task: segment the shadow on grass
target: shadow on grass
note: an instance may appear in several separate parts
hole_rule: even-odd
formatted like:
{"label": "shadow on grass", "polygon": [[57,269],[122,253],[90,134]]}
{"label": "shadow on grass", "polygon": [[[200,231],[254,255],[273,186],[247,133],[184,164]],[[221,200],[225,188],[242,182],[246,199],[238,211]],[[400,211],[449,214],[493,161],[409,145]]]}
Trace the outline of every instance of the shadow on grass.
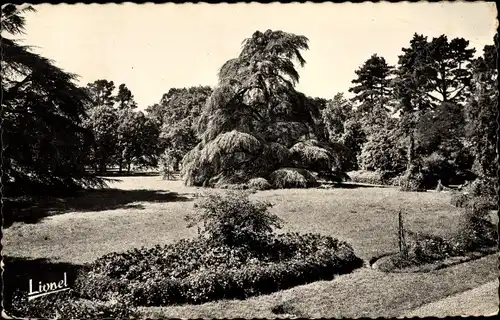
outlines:
{"label": "shadow on grass", "polygon": [[160,173],[156,172],[129,172],[131,173],[123,172],[117,172],[110,171],[102,174],[98,173],[97,172],[97,176],[101,176],[106,178],[109,177],[141,177],[156,176],[160,176]]}
{"label": "shadow on grass", "polygon": [[38,291],[39,282],[43,284],[51,282],[58,282],[64,279],[66,273],[66,283],[71,289],[78,273],[86,267],[82,265],[60,262],[53,262],[47,259],[41,258],[37,259],[3,256],[4,270],[2,279],[4,304],[6,308],[10,307],[14,291],[20,291],[27,294],[30,289],[30,279],[32,291]]}
{"label": "shadow on grass", "polygon": [[107,188],[82,191],[73,197],[60,198],[50,197],[35,197],[20,199],[5,199],[2,208],[4,228],[11,226],[13,222],[36,223],[48,216],[61,214],[73,211],[82,212],[95,212],[107,210],[122,209],[144,209],[144,206],[139,202],[154,202],[161,203],[168,202],[191,201],[194,199],[188,194],[181,194],[174,192],[162,192],[155,190],[147,190],[143,189],[135,190],[126,190]]}
{"label": "shadow on grass", "polygon": [[329,182],[325,182],[327,183],[322,183],[326,186],[333,188],[351,189],[362,188],[380,188],[387,187],[389,186],[377,185],[363,184],[352,182],[343,182],[339,183]]}

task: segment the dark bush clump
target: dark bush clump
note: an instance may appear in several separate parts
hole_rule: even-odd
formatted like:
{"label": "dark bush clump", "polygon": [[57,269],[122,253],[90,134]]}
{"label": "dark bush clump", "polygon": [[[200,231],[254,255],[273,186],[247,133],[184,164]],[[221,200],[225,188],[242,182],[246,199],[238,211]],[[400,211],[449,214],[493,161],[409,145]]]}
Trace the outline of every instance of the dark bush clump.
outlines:
{"label": "dark bush clump", "polygon": [[450,200],[450,204],[458,208],[464,208],[470,200],[472,198],[470,195],[462,193],[454,193],[453,195],[452,193]]}
{"label": "dark bush clump", "polygon": [[497,190],[494,178],[477,178],[468,185],[465,189],[465,191],[473,196],[479,196],[495,198],[497,197]]}
{"label": "dark bush clump", "polygon": [[456,255],[457,253],[450,240],[439,236],[422,233],[408,232],[409,237],[408,246],[409,257],[415,261],[421,263],[431,262],[444,259],[445,258]]}
{"label": "dark bush clump", "polygon": [[498,234],[496,225],[492,222],[489,214],[490,204],[486,202],[476,199],[476,201],[469,201],[460,217],[460,226],[459,230],[453,240],[462,251],[479,251],[485,248],[493,247],[497,244]]}
{"label": "dark bush clump", "polygon": [[73,319],[104,318],[128,318],[137,317],[137,313],[123,302],[117,299],[112,299],[106,302],[81,299],[74,292],[70,291],[60,292],[37,298],[31,301],[27,300],[26,292],[18,291],[14,293],[10,306],[7,306],[7,311],[11,316],[18,317],[52,318]]}
{"label": "dark bush clump", "polygon": [[249,193],[239,192],[229,192],[224,194],[218,193],[213,193],[199,200],[195,205],[195,214],[191,214],[186,217],[189,222],[189,226],[197,225],[202,227],[199,230],[199,235],[208,240],[211,246],[250,247],[258,246],[270,236],[275,228],[280,228],[282,223],[281,219],[277,216],[268,212],[268,208],[272,206],[269,202],[253,202],[248,199]]}

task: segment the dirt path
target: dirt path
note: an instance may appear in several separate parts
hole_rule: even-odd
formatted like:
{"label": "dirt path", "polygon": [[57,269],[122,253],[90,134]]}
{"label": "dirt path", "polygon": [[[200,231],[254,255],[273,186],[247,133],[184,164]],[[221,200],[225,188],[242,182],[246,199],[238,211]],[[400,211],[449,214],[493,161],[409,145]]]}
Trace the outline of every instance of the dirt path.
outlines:
{"label": "dirt path", "polygon": [[499,309],[498,280],[493,280],[479,287],[457,294],[448,297],[438,301],[424,305],[404,315],[406,317],[423,317],[432,316],[436,317],[453,316],[485,316],[498,314]]}

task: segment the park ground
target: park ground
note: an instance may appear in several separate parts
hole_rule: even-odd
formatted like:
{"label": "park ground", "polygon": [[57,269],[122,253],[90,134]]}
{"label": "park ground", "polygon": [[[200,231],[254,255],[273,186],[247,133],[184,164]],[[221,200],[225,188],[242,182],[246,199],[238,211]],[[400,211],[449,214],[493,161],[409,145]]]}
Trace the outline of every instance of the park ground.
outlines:
{"label": "park ground", "polygon": [[[140,308],[142,315],[151,318],[174,318],[289,317],[386,317],[440,315],[471,315],[492,314],[498,310],[498,255],[490,255],[482,258],[445,268],[424,273],[385,273],[367,266],[329,281],[320,281],[267,295],[254,297],[244,300],[228,300],[203,304]],[[108,253],[175,242],[180,239],[195,236],[196,228],[186,229],[185,214],[193,209],[194,199],[207,190],[184,186],[182,182],[162,180],[160,176],[116,177],[109,189],[87,192],[75,198],[50,201],[41,215],[35,220],[15,223],[4,231],[3,255],[25,265],[36,265],[41,270],[58,266],[65,268],[77,267]],[[445,236],[454,232],[458,226],[460,210],[449,204],[450,194],[434,192],[401,192],[394,188],[351,184],[331,189],[296,189],[260,191],[251,196],[257,200],[267,200],[275,205],[270,209],[285,221],[282,231],[322,233],[350,242],[358,256],[366,261],[397,251],[397,212],[402,209],[406,214],[406,229]]]}

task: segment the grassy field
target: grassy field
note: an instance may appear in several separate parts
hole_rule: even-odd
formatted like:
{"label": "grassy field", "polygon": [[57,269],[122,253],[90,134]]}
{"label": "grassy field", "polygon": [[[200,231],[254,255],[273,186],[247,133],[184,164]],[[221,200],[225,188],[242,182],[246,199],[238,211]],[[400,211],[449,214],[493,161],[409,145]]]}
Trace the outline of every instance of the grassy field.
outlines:
{"label": "grassy field", "polygon": [[[31,224],[17,222],[4,231],[3,255],[25,259],[46,259],[51,262],[78,265],[91,261],[109,252],[126,250],[132,248],[167,243],[195,235],[196,231],[185,227],[184,214],[193,209],[193,201],[202,189],[186,187],[179,181],[165,181],[157,176],[122,177],[107,190],[87,193],[78,198],[61,200],[53,206],[51,215]],[[283,316],[324,317],[399,316],[423,305],[479,286],[497,277],[497,256],[490,256],[474,261],[429,273],[413,274],[387,274],[368,268],[363,268],[351,274],[340,276],[331,281],[322,281],[243,301],[223,301],[205,304],[141,309],[148,317],[277,317],[271,310],[281,305]],[[403,193],[396,189],[351,185],[350,187],[331,189],[302,189],[261,191],[251,196],[256,199],[270,201],[275,206],[271,209],[286,221],[283,231],[315,232],[336,237],[352,244],[358,256],[366,260],[396,250],[397,210],[405,210],[408,229],[445,235],[454,231],[457,226],[459,210],[449,205],[449,193]]]}

